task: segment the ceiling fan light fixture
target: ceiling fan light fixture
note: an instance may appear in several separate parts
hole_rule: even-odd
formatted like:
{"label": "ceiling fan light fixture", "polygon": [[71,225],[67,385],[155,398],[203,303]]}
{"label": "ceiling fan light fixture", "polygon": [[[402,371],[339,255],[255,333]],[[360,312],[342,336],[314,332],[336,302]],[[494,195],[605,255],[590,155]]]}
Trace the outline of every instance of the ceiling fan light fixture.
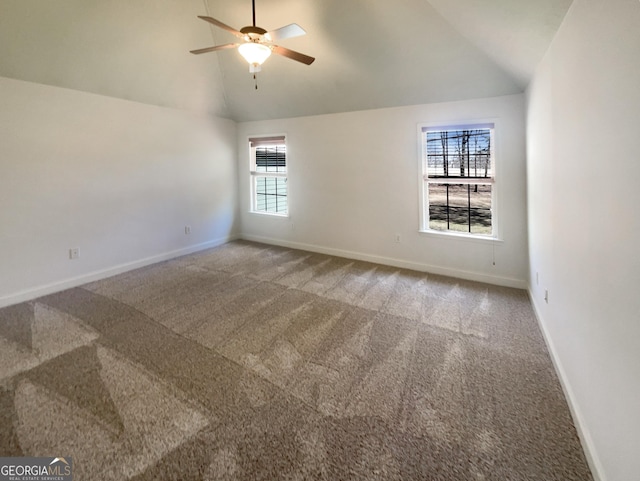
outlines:
{"label": "ceiling fan light fixture", "polygon": [[239,52],[249,64],[251,73],[260,71],[260,67],[265,60],[271,55],[271,50],[268,46],[255,42],[250,42],[239,45],[238,49]]}

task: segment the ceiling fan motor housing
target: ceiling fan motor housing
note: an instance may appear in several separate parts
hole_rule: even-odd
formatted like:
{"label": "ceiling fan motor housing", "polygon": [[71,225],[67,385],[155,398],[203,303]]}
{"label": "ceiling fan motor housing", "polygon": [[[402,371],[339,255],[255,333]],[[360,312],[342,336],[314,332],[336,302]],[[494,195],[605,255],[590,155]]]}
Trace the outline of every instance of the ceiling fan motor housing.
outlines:
{"label": "ceiling fan motor housing", "polygon": [[264,29],[256,26],[245,26],[239,31],[251,40],[254,41],[265,35],[268,32]]}

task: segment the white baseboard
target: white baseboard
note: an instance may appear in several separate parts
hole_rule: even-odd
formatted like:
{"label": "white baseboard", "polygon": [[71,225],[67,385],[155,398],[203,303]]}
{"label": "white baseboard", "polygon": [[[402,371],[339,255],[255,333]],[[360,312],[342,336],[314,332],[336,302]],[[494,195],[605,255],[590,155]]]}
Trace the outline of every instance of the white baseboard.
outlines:
{"label": "white baseboard", "polygon": [[595,481],[606,481],[603,468],[598,456],[591,436],[585,422],[577,401],[563,367],[552,339],[547,328],[529,285],[527,290],[534,312],[554,366],[557,375],[559,379],[573,419],[574,424],[594,480]]}
{"label": "white baseboard", "polygon": [[34,299],[43,296],[99,280],[142,267],[217,246],[238,238],[235,234],[226,237],[213,240],[138,260],[113,266],[102,270],[92,272],[79,276],[50,283],[0,297],[0,308]]}
{"label": "white baseboard", "polygon": [[294,242],[258,236],[248,235],[241,235],[240,237],[245,240],[286,247],[351,259],[369,262],[435,274],[491,284],[522,289],[527,289],[527,281],[510,278],[497,276],[493,276],[480,273],[447,268],[387,257],[321,246],[317,245]]}

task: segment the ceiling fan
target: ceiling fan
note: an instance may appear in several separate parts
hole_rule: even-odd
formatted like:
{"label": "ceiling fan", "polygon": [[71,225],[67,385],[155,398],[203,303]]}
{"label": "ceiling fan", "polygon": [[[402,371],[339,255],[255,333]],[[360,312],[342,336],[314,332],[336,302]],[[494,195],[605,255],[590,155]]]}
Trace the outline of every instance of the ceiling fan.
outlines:
{"label": "ceiling fan", "polygon": [[239,31],[211,17],[205,16],[197,16],[203,20],[229,32],[241,39],[242,43],[231,43],[189,51],[193,54],[199,54],[216,51],[237,48],[239,52],[249,63],[251,73],[260,72],[262,63],[273,53],[283,56],[308,65],[312,64],[316,58],[273,44],[273,42],[306,34],[300,26],[294,23],[271,31],[256,26],[255,15],[255,0],[252,0],[253,25],[242,27]]}

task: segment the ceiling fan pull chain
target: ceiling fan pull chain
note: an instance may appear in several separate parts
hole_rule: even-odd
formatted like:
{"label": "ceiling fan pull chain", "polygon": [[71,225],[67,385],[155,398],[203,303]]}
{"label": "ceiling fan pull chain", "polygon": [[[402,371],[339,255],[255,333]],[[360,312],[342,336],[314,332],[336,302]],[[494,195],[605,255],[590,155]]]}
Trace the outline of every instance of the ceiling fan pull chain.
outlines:
{"label": "ceiling fan pull chain", "polygon": [[254,72],[253,77],[255,84],[255,90],[257,90],[258,89],[257,78],[256,74]]}

